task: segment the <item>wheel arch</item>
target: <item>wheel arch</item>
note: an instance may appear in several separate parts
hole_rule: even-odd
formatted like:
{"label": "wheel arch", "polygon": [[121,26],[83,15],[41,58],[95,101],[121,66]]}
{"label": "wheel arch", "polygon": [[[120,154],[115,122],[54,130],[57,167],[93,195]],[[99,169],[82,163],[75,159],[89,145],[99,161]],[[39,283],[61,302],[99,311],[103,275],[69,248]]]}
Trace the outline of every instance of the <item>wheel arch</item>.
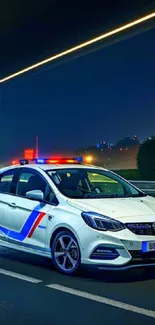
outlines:
{"label": "wheel arch", "polygon": [[76,239],[79,246],[79,248],[81,251],[80,247],[80,243],[79,239],[75,233],[75,232],[71,230],[71,229],[64,226],[59,226],[61,227],[56,228],[52,234],[50,240],[50,247],[51,249],[55,236],[61,231],[67,231],[73,234]]}

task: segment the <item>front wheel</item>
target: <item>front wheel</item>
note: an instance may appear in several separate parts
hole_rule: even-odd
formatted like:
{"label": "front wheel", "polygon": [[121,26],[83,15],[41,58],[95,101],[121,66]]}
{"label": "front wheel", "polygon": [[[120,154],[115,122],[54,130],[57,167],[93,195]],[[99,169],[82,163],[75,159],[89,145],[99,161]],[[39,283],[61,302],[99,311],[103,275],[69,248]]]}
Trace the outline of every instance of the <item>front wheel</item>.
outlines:
{"label": "front wheel", "polygon": [[52,244],[51,249],[52,259],[53,263],[57,270],[59,270],[61,273],[73,275],[74,274],[79,270],[80,266],[81,259],[79,246],[77,241],[75,237],[71,232],[67,231],[60,231],[55,237]]}

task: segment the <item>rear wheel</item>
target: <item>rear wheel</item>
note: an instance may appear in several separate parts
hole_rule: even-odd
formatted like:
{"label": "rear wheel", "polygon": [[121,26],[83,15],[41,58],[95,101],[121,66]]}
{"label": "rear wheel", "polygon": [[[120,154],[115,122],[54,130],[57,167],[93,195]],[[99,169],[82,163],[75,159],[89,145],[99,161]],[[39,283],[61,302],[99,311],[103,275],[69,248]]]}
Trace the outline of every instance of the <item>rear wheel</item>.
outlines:
{"label": "rear wheel", "polygon": [[51,248],[52,260],[55,267],[58,270],[62,273],[67,274],[73,275],[74,274],[79,270],[80,266],[81,259],[79,246],[77,241],[74,235],[69,231],[60,231],[55,237],[52,244]]}

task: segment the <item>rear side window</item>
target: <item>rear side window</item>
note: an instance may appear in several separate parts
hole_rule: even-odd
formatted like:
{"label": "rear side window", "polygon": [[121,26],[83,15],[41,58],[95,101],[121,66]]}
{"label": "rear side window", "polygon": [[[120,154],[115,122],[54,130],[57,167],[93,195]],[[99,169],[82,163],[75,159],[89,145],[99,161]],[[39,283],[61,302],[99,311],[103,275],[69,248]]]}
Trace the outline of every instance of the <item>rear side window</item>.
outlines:
{"label": "rear side window", "polygon": [[46,183],[41,176],[39,176],[35,171],[25,170],[27,171],[22,171],[19,177],[18,183],[17,186],[16,194],[20,196],[26,197],[26,192],[34,190],[40,190],[44,193],[45,193]]}
{"label": "rear side window", "polygon": [[0,193],[10,193],[12,183],[14,175],[15,175],[15,169],[7,171],[0,175]]}

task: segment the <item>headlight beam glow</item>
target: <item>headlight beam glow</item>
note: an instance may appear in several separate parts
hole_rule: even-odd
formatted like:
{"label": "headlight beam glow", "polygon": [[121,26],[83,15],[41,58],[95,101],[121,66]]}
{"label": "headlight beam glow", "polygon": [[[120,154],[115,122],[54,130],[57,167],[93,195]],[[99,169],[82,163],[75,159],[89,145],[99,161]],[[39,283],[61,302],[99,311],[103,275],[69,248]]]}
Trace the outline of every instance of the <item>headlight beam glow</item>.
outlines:
{"label": "headlight beam glow", "polygon": [[59,53],[52,56],[48,58],[30,66],[17,72],[10,75],[0,80],[0,83],[3,83],[18,76],[37,68],[43,65],[61,58],[66,56],[79,50],[103,40],[109,37],[129,29],[137,25],[147,21],[151,19],[155,18],[155,12],[153,12],[150,14],[145,16],[131,22],[115,29],[101,35],[92,39],[82,43],[76,46]]}

